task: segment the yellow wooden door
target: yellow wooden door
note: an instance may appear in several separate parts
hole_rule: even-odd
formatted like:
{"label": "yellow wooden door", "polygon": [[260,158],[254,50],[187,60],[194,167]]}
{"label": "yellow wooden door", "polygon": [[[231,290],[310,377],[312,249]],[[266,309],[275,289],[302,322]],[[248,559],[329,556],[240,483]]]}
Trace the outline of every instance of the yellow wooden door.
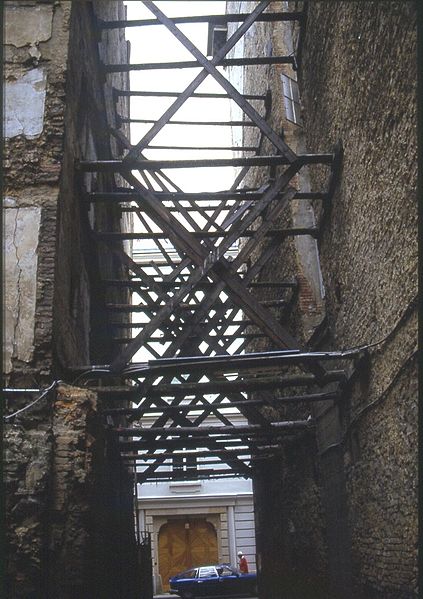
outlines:
{"label": "yellow wooden door", "polygon": [[158,546],[159,571],[161,576],[164,591],[169,590],[169,578],[178,573],[191,568],[203,565],[218,563],[217,534],[212,524],[203,519],[191,519],[171,520],[160,528]]}

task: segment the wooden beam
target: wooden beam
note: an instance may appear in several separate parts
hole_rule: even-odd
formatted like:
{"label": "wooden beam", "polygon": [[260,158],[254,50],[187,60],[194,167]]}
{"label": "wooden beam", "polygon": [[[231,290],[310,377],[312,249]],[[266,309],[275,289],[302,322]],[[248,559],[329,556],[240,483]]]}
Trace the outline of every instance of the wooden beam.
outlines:
{"label": "wooden beam", "polygon": [[[169,239],[165,233],[140,233],[142,232],[132,233],[105,232],[93,231],[94,236],[98,239],[114,242],[115,241],[135,239],[146,240]],[[319,229],[315,227],[305,227],[307,228],[293,227],[295,228],[275,229],[269,229],[264,236],[283,238],[290,236],[298,236],[309,235],[316,238],[319,233]],[[229,233],[220,231],[190,231],[192,236],[199,239],[213,239],[226,237]],[[247,230],[240,233],[240,238],[249,238],[254,237],[255,230]]]}
{"label": "wooden beam", "polygon": [[[105,160],[83,161],[78,162],[76,167],[85,172],[120,172],[123,170],[137,170],[156,171],[160,169],[216,167],[258,166],[285,165],[291,162],[284,156],[278,155],[276,156],[260,156],[236,158],[229,158],[165,160],[138,159],[130,160]],[[300,167],[306,164],[331,164],[333,158],[333,154],[305,154],[298,155],[297,162],[298,166]]]}
{"label": "wooden beam", "polygon": [[[151,216],[159,226],[169,231],[173,242],[197,264],[198,268],[191,275],[186,285],[177,292],[170,301],[143,330],[121,353],[111,366],[115,371],[120,370],[143,344],[146,338],[171,314],[175,307],[186,295],[211,269],[215,268],[222,256],[238,237],[242,230],[246,230],[255,219],[289,181],[298,169],[298,165],[289,167],[263,196],[261,200],[250,212],[242,222],[218,247],[213,253],[207,254],[207,250],[199,244],[163,206],[155,201],[154,195],[142,186],[136,178],[128,173],[124,175],[134,187],[138,187],[142,192]],[[263,309],[255,299],[250,296],[243,285],[237,281],[238,275],[229,268],[225,281],[231,293],[233,285],[237,287],[238,305],[242,308],[249,304],[247,315],[256,323],[264,326],[273,338],[278,330],[278,341],[284,340],[284,344],[297,343],[291,336],[287,334],[278,322],[270,316],[271,324],[268,323],[269,313],[264,314]],[[296,190],[290,189],[286,196],[292,197]],[[229,267],[223,266],[220,271],[227,272]],[[257,322],[257,312],[260,312],[259,322]],[[243,291],[239,293],[242,286]]]}
{"label": "wooden beam", "polygon": [[[202,66],[197,60],[193,61],[172,61],[168,62],[136,63],[104,64],[102,66],[104,73],[110,73],[155,70],[167,70],[176,69],[199,68]],[[217,62],[217,66],[236,66],[286,64],[296,65],[294,56],[270,56],[268,57],[246,57],[240,58],[222,59]]]}
{"label": "wooden beam", "polygon": [[[197,23],[202,23],[225,24],[232,22],[244,22],[250,15],[250,13],[235,13],[237,14],[205,15],[178,17],[171,17],[171,21],[176,24]],[[111,29],[131,27],[136,27],[161,25],[160,21],[156,19],[126,20],[116,20],[110,21],[97,18],[98,26],[101,29]],[[262,13],[254,19],[258,22],[267,22],[290,21],[301,20],[303,17],[303,11],[293,11],[289,12],[278,12]]]}
{"label": "wooden beam", "polygon": [[[259,201],[263,193],[235,191],[233,192],[200,192],[196,193],[160,192],[155,192],[155,196],[158,201],[167,202],[181,202],[185,201],[196,202],[219,202],[223,203],[235,201]],[[90,202],[104,202],[108,201],[117,202],[121,202],[142,201],[142,194],[134,192],[132,189],[125,192],[90,192],[82,197],[83,201]],[[322,192],[309,192],[311,193],[296,192],[292,199],[295,200],[327,200],[327,194]],[[280,193],[274,199],[282,199],[284,194]],[[177,210],[178,208],[174,208],[170,207],[170,210]],[[191,209],[196,210],[200,207],[195,207]],[[212,205],[209,209],[215,208]]]}
{"label": "wooden beam", "polygon": [[209,62],[198,50],[166,16],[151,2],[145,4],[153,13],[174,34],[202,65],[204,68],[171,106],[165,112],[150,130],[129,153],[126,158],[130,160],[136,157],[139,151],[146,147],[209,74],[213,75],[231,97],[268,137],[276,147],[292,161],[296,158],[295,154],[271,128],[257,112],[223,76],[220,79],[220,74],[214,66],[224,57],[251,26],[269,4],[269,0],[262,0],[231,37]]}
{"label": "wooden beam", "polygon": [[[147,91],[123,90],[115,88],[114,87],[113,92],[115,96],[138,97],[178,97],[181,92],[173,91]],[[189,97],[200,99],[229,99],[230,95],[223,93],[203,93],[195,92]],[[255,94],[243,94],[244,99],[249,100],[256,100],[265,101],[266,97],[265,95]]]}
{"label": "wooden beam", "polygon": [[163,436],[182,437],[186,436],[191,437],[209,435],[228,435],[236,437],[241,434],[263,434],[267,435],[284,431],[308,429],[313,426],[313,422],[308,420],[296,420],[294,421],[271,422],[265,427],[258,425],[217,426],[185,427],[150,427],[118,428],[112,429],[116,434],[122,437],[140,437],[145,438],[153,436]]}

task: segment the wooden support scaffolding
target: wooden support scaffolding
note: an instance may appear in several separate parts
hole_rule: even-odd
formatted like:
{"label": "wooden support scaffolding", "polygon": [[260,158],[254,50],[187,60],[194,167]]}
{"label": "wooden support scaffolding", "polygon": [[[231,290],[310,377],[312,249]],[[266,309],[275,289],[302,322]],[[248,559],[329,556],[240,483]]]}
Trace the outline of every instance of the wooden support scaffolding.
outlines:
{"label": "wooden support scaffolding", "polygon": [[[82,206],[104,202],[119,207],[122,213],[131,213],[136,227],[134,231],[92,230],[92,242],[122,264],[128,278],[102,280],[117,353],[112,363],[101,368],[87,368],[89,377],[111,377],[117,384],[90,386],[99,394],[104,417],[121,425],[113,427],[124,462],[137,465],[137,482],[238,476],[251,477],[256,462],[276,454],[284,443],[313,433],[313,423],[308,419],[293,421],[277,419],[283,405],[341,401],[346,374],[343,368],[334,369],[333,360],[348,360],[351,356],[309,352],[289,331],[284,323],[297,298],[298,281],[264,277],[263,269],[290,236],[308,235],[318,239],[319,227],[281,227],[276,224],[293,200],[320,201],[328,210],[340,165],[341,149],[319,154],[296,154],[271,126],[271,93],[241,94],[218,67],[256,65],[257,69],[283,64],[296,69],[296,56],[260,56],[245,58],[228,58],[228,54],[256,22],[302,21],[302,12],[265,12],[271,0],[261,0],[250,14],[209,15],[168,18],[153,1],[143,1],[154,17],[135,21],[98,21],[99,30],[162,25],[192,56],[193,60],[135,64],[103,65],[105,76],[118,72],[195,68],[200,70],[183,90],[113,90],[114,98],[169,98],[174,99],[159,118],[116,116],[117,125],[108,131],[124,152],[114,160],[82,160],[75,165],[81,173],[107,173],[111,182],[115,176],[125,183],[81,194]],[[241,167],[231,187],[220,192],[184,192],[171,177],[180,169]],[[178,27],[180,23],[240,24],[211,59],[206,58]],[[174,117],[187,100],[231,100],[242,110],[244,120],[182,120]],[[205,132],[214,125],[257,129],[258,143],[239,146],[208,143],[204,139]],[[293,186],[299,172],[308,165],[323,165],[330,173],[328,187],[321,191],[302,191]],[[200,143],[174,144],[153,140],[169,125],[199,128]],[[187,453],[205,461],[201,470],[172,468],[172,459]],[[152,125],[134,145],[127,139],[120,126],[127,124]],[[260,189],[240,187],[250,168],[261,169],[265,183]],[[202,152],[193,159],[150,159],[148,152]],[[117,303],[110,292],[117,288],[127,288],[133,295],[134,303]],[[247,354],[253,340],[266,339],[271,352]],[[221,87],[219,91],[203,92],[199,87],[208,76]],[[226,150],[242,152],[242,157],[218,158],[207,153]],[[154,358],[147,363],[130,362],[141,348]],[[129,256],[122,248],[125,241],[142,244],[140,250]],[[263,289],[270,295],[258,300],[253,291]],[[244,416],[246,423],[234,425],[233,414]],[[124,314],[131,315],[131,322],[119,321]],[[264,155],[265,140],[272,148]],[[148,416],[151,427],[143,424]]]}

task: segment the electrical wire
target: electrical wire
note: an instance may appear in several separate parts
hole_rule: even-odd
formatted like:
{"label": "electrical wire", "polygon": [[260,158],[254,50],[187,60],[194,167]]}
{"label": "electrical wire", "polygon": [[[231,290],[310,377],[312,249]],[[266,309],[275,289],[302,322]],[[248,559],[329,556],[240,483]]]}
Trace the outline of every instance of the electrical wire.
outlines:
{"label": "electrical wire", "polygon": [[51,391],[58,386],[62,381],[56,380],[47,388],[36,398],[31,402],[22,408],[11,414],[3,417],[3,421],[7,421],[21,413],[27,410],[36,404],[49,394],[50,390]]}

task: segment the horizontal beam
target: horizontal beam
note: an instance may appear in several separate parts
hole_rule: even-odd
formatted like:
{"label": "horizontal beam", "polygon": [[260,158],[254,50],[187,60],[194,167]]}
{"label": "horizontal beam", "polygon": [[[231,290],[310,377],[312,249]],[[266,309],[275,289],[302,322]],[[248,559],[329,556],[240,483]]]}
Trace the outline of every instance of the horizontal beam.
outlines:
{"label": "horizontal beam", "polygon": [[[158,70],[183,69],[190,68],[202,68],[202,66],[197,60],[189,61],[142,63],[103,64],[103,68],[104,72],[109,73],[137,71]],[[260,65],[287,64],[296,65],[294,56],[271,56],[267,57],[256,57],[223,59],[219,60],[216,66],[237,66]]]}
{"label": "horizontal beam", "polygon": [[[288,164],[288,160],[283,156],[257,156],[252,157],[213,159],[181,160],[147,160],[137,159],[125,161],[121,160],[109,160],[81,161],[77,163],[77,167],[84,172],[119,172],[129,170],[154,170],[174,168],[220,167],[227,166],[275,166]],[[302,165],[307,164],[322,164],[331,165],[333,158],[333,154],[306,154],[298,155],[297,162]]]}
{"label": "horizontal beam", "polygon": [[[311,374],[290,375],[279,377],[262,377],[258,379],[244,379],[233,381],[214,381],[203,383],[181,383],[177,385],[163,384],[151,387],[145,395],[150,398],[171,396],[178,397],[198,393],[202,396],[213,391],[217,392],[234,391],[240,392],[245,390],[254,391],[272,388],[280,388],[315,385],[319,383],[315,375]],[[119,394],[142,395],[142,389],[136,387],[86,386],[100,395],[112,395]],[[312,394],[304,396],[294,396],[275,398],[276,401],[288,401],[300,397],[304,400],[318,401],[324,399],[337,399],[330,394],[334,393],[337,397],[338,391],[320,394]],[[324,385],[331,382],[345,382],[345,370],[328,370],[322,383]],[[152,407],[151,411],[155,412],[160,411],[169,412],[186,408],[189,410],[194,409],[191,405],[185,406],[170,406]],[[215,407],[231,407],[239,402],[229,402],[222,405],[215,404]],[[245,401],[256,401],[263,403],[262,399]],[[230,389],[225,387],[230,382]],[[143,407],[144,412],[148,409]]]}
{"label": "horizontal beam", "polygon": [[[173,91],[144,91],[122,90],[114,88],[113,92],[116,96],[137,97],[178,97],[181,92]],[[228,94],[220,93],[208,93],[194,92],[189,98],[208,99],[229,99],[232,97]],[[266,101],[266,95],[250,94],[243,94],[244,99],[249,100],[257,100]]]}
{"label": "horizontal beam", "polygon": [[223,450],[221,449],[209,449],[211,450],[199,451],[193,451],[188,453],[183,451],[167,452],[153,453],[155,452],[137,453],[125,453],[121,451],[121,456],[129,458],[150,460],[160,458],[188,457],[200,458],[214,456],[226,456],[231,455],[244,456],[248,458],[252,455],[249,449],[240,450],[236,449]]}
{"label": "horizontal beam", "polygon": [[245,478],[250,478],[244,471],[240,471],[233,468],[229,468],[222,470],[208,469],[204,469],[188,472],[173,471],[163,472],[157,471],[149,473],[144,477],[142,472],[137,473],[137,482],[146,482],[150,480],[159,481],[188,480],[193,480],[215,478],[232,478],[235,476],[241,476]]}
{"label": "horizontal beam", "polygon": [[[259,201],[263,194],[247,192],[214,192],[210,193],[206,192],[191,193],[169,192],[156,192],[156,198],[161,201],[165,201],[182,202],[182,201],[193,202],[205,201],[210,202],[245,201]],[[142,201],[142,195],[129,190],[128,192],[91,192],[83,196],[83,199],[88,202],[93,202],[108,201],[119,202]],[[320,192],[312,192],[306,193],[302,192],[298,192],[293,196],[292,200],[327,200],[327,194]],[[283,198],[283,194],[279,194],[275,199]],[[195,206],[187,209],[195,210]],[[134,207],[133,209],[139,210],[139,207]]]}
{"label": "horizontal beam", "polygon": [[[210,413],[222,409],[235,408],[242,411],[242,408],[271,406],[277,408],[282,404],[291,403],[330,401],[335,401],[341,399],[342,395],[339,391],[335,392],[321,393],[304,395],[286,396],[277,396],[269,398],[252,400],[248,399],[241,401],[231,401],[216,404],[215,402],[206,405],[202,404],[171,406],[165,407],[154,407],[144,408],[142,405],[137,408],[111,408],[100,412],[104,415],[132,415],[152,413],[161,413],[165,414],[197,412]],[[276,384],[272,385],[264,385],[260,386],[260,384],[239,386],[233,384],[233,388],[222,389],[217,381],[209,384],[214,393],[222,393],[226,390],[230,393],[242,391],[258,391],[279,388],[281,385]],[[162,393],[159,397],[203,397],[205,392],[202,390],[177,393],[175,390],[170,393]],[[155,396],[150,391],[146,395],[147,399]]]}
{"label": "horizontal beam", "polygon": [[158,436],[169,435],[175,438],[177,436],[181,438],[185,436],[224,435],[228,435],[236,437],[242,434],[263,434],[267,435],[284,431],[301,430],[310,428],[315,425],[312,420],[292,420],[294,421],[272,422],[265,426],[260,425],[220,426],[166,427],[154,427],[118,428],[112,429],[117,435],[127,437],[140,437],[144,438],[154,436]]}
{"label": "horizontal beam", "polygon": [[[253,121],[240,120],[242,121],[197,121],[175,120],[170,120],[165,124],[168,125],[199,126],[228,126],[232,127],[236,126],[247,127],[258,127]],[[122,117],[119,117],[121,123],[140,124],[149,124],[156,123],[156,119],[138,119]],[[145,149],[149,148],[145,145]]]}
{"label": "horizontal beam", "polygon": [[182,151],[186,150],[205,151],[235,151],[256,152],[258,148],[254,146],[208,146],[210,147],[202,146],[177,146],[155,145],[150,145],[145,149],[152,150],[163,150]]}
{"label": "horizontal beam", "polygon": [[[209,336],[203,338],[201,335],[189,335],[188,339],[193,339],[202,340],[207,343],[210,342],[226,341],[235,340],[264,338],[268,336],[264,333],[236,333],[229,335],[226,334]],[[177,335],[176,333],[172,335],[156,336],[152,335],[148,340],[148,342],[163,343],[175,340]],[[124,344],[132,341],[133,337],[116,337],[111,339],[112,342]],[[142,329],[142,326],[136,327]]]}
{"label": "horizontal beam", "polygon": [[[124,233],[114,232],[96,232],[92,232],[96,238],[106,241],[133,240],[150,240],[169,239],[169,235],[162,233],[146,233],[142,232],[134,233],[128,232]],[[303,235],[310,235],[316,238],[319,234],[319,229],[315,227],[308,227],[304,228],[296,227],[295,228],[275,229],[270,229],[265,233],[265,237],[283,237]],[[231,232],[219,231],[189,231],[191,236],[201,239],[210,239],[225,238]],[[254,237],[255,230],[246,230],[240,234],[240,238]]]}
{"label": "horizontal beam", "polygon": [[[109,279],[101,281],[104,285],[116,287],[128,287],[135,290],[140,289],[151,289],[148,282],[129,280]],[[249,288],[290,288],[295,287],[298,285],[283,281],[278,282],[274,281],[261,281],[259,282],[252,282],[245,284]],[[163,290],[173,290],[180,289],[185,283],[185,281],[176,281],[178,282],[166,281],[161,282],[156,281],[157,285]],[[203,290],[212,288],[214,286],[213,282],[205,281],[195,285],[195,290]]]}
{"label": "horizontal beam", "polygon": [[[224,456],[205,460],[199,459],[195,467],[191,468],[188,465],[186,471],[182,468],[175,468],[173,458],[164,458],[157,454],[155,458],[148,458],[125,456],[121,456],[126,463],[137,465],[142,467],[149,466],[166,467],[168,468],[173,466],[172,471],[175,472],[194,473],[198,472],[200,477],[204,467],[222,466],[226,465]],[[254,460],[248,456],[244,458],[240,458],[245,466],[249,467],[250,463],[257,460],[258,458]],[[226,470],[229,472],[234,471],[234,467],[230,467]],[[192,452],[188,455],[194,455]],[[263,459],[263,455],[262,457],[259,459]]]}
{"label": "horizontal beam", "polygon": [[[249,15],[249,13],[240,13],[236,14],[206,15],[174,17],[170,17],[171,21],[176,24],[204,23],[225,24],[232,22],[243,22]],[[99,29],[110,29],[161,25],[161,22],[154,17],[149,19],[133,20],[115,20],[111,21],[97,19]],[[257,16],[255,22],[266,22],[289,21],[301,20],[303,17],[303,12],[277,12],[263,13]]]}
{"label": "horizontal beam", "polygon": [[[184,373],[212,371],[217,372],[237,372],[245,369],[268,368],[320,362],[325,361],[354,359],[364,351],[360,348],[352,350],[344,351],[331,351],[309,352],[294,349],[247,353],[240,355],[190,356],[167,358],[161,358],[141,363],[133,362],[122,370],[122,376],[129,375],[134,376],[146,376],[147,374],[164,375],[176,373]],[[324,374],[318,374],[323,379]]]}
{"label": "horizontal beam", "polygon": [[[144,312],[148,312],[152,310],[152,306],[148,305],[124,304],[113,304],[111,303],[106,305],[106,308],[112,311],[119,312],[131,313]],[[281,307],[287,304],[287,300],[264,300],[259,302],[260,304],[267,307]],[[181,304],[178,306],[178,310],[187,311],[193,312],[201,308],[201,304]],[[158,308],[154,306],[156,309]]]}
{"label": "horizontal beam", "polygon": [[[242,325],[247,326],[252,325],[250,326],[256,327],[252,320],[244,319],[246,320],[240,319],[228,320],[224,322],[223,316],[220,320],[216,320],[216,326],[224,324],[225,329],[230,326]],[[145,323],[135,322],[126,323],[124,322],[111,322],[110,324],[115,328],[131,329],[132,328],[142,328]],[[203,324],[208,323],[207,319],[203,319]],[[283,299],[284,304],[287,302]],[[147,305],[146,309],[150,307]],[[214,321],[215,316],[212,320]],[[200,306],[200,304],[197,305]]]}

